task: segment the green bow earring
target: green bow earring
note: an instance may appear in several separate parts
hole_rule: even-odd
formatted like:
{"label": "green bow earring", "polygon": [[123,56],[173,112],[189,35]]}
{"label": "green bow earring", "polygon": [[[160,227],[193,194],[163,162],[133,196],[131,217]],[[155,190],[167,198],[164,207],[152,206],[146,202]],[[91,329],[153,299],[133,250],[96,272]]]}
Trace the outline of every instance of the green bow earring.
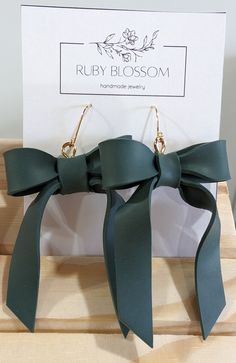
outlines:
{"label": "green bow earring", "polygon": [[[202,184],[227,180],[230,178],[228,166],[225,140],[220,140],[193,145],[175,152],[164,154],[166,147],[163,134],[159,131],[159,119],[156,107],[154,107],[157,117],[157,136],[154,143],[155,153],[140,142],[130,139],[115,139],[102,142],[99,146],[103,185],[107,193],[108,202],[104,228],[104,243],[110,250],[113,259],[108,259],[110,271],[115,287],[117,306],[119,319],[127,328],[135,333],[150,346],[153,346],[151,273],[151,234],[150,205],[152,192],[160,186],[167,186],[177,189],[184,201],[194,207],[210,211],[211,219],[203,235],[198,247],[195,260],[195,282],[202,334],[205,340],[225,305],[225,298],[221,273],[219,246],[220,234],[220,225],[215,198]],[[128,188],[134,186],[139,186],[126,203],[116,191],[118,189]]]}
{"label": "green bow earring", "polygon": [[[32,331],[34,330],[39,284],[40,262],[40,236],[41,222],[45,208],[50,197],[54,194],[69,194],[75,192],[90,191],[94,189],[92,185],[93,175],[89,180],[87,176],[87,171],[90,166],[91,161],[96,164],[97,160],[97,151],[95,150],[85,155],[69,158],[71,152],[74,157],[76,150],[75,145],[81,123],[85,113],[90,106],[86,106],[82,115],[75,134],[71,141],[64,144],[62,148],[63,157],[56,158],[45,152],[37,149],[29,148],[22,148],[10,150],[4,154],[7,180],[8,186],[8,194],[15,196],[29,195],[35,193],[39,193],[27,210],[21,225],[15,244],[10,266],[6,304],[25,325]],[[96,183],[95,187],[99,188]]]}

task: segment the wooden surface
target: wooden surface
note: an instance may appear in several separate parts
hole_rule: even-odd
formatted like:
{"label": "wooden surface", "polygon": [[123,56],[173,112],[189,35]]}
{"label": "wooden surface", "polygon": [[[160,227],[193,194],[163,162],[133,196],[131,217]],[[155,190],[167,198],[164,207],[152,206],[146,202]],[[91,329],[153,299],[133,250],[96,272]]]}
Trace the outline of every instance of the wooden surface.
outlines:
{"label": "wooden surface", "polygon": [[22,145],[22,140],[18,139],[0,139],[0,190],[5,190],[6,188],[5,165],[4,167],[3,153],[8,150],[14,148],[21,147]]}
{"label": "wooden surface", "polygon": [[122,363],[126,362],[145,363],[235,363],[236,351],[236,337],[209,337],[205,343],[198,336],[184,335],[180,336],[172,335],[159,335],[154,337],[154,348],[151,349],[136,337],[130,335],[126,340],[117,334],[76,334],[44,333],[40,334],[34,333],[1,333],[0,340],[1,363],[110,363]]}
{"label": "wooden surface", "polygon": [[190,258],[153,258],[153,303],[154,349],[150,348],[131,332],[126,340],[119,334],[119,327],[115,317],[108,286],[106,274],[102,257],[41,256],[40,288],[37,314],[36,333],[27,332],[23,324],[17,320],[5,305],[8,273],[13,246],[23,215],[23,199],[8,196],[6,192],[6,184],[2,153],[8,149],[21,146],[21,140],[0,140],[0,280],[1,284],[0,295],[0,363],[55,362],[153,362],[164,363],[169,362],[192,363],[199,362],[232,363],[236,360],[236,233],[226,183],[219,183],[217,201],[221,222],[221,261],[227,304],[214,328],[210,337],[205,341],[201,339],[198,313],[196,307],[194,281],[194,260]]}
{"label": "wooden surface", "polygon": [[[58,331],[62,332],[119,333],[119,327],[114,312],[108,286],[106,274],[102,257],[55,257],[41,257],[41,267],[40,290],[38,304],[36,330],[43,332]],[[193,259],[189,258],[153,258],[152,264],[153,308],[154,333],[161,334],[200,334],[199,318],[195,298]],[[213,335],[234,335],[236,331],[236,264],[234,259],[222,259],[222,268],[227,305],[217,322],[212,332]],[[15,318],[5,305],[6,292],[8,272],[11,256],[0,256],[0,278],[2,289],[0,297],[1,304],[0,309],[0,331],[26,331],[24,325]]]}

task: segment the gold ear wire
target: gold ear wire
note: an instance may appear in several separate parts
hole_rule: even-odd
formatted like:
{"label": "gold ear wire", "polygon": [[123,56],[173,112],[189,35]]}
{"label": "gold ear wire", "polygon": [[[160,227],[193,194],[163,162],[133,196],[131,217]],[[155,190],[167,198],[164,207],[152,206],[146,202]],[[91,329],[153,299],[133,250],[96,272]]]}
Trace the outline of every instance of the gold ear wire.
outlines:
{"label": "gold ear wire", "polygon": [[160,121],[159,114],[158,110],[156,106],[151,106],[151,110],[152,108],[155,112],[157,122],[156,137],[154,141],[154,149],[156,153],[162,154],[165,152],[166,148],[166,144],[163,133],[160,130]]}
{"label": "gold ear wire", "polygon": [[61,154],[66,158],[74,157],[76,154],[76,149],[77,151],[76,144],[76,143],[81,124],[88,109],[92,107],[92,104],[88,104],[90,105],[86,105],[83,111],[79,120],[78,125],[75,131],[73,136],[72,136],[71,140],[64,143],[61,148]]}

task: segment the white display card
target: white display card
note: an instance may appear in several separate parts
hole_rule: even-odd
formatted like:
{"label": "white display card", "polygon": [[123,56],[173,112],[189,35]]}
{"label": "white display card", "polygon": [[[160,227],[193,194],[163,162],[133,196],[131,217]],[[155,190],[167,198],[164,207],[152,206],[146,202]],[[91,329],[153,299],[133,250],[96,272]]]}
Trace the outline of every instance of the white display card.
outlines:
{"label": "white display card", "polygon": [[[156,130],[155,112],[149,110],[151,105],[156,105],[160,115],[160,127],[166,137],[167,153],[196,143],[217,140],[219,136],[225,29],[225,13],[178,13],[147,11],[93,9],[34,6],[22,6],[23,103],[24,146],[38,148],[57,156],[60,154],[62,144],[70,139],[85,105],[92,103],[92,108],[87,114],[82,124],[78,141],[78,154],[89,151],[102,140],[128,134],[152,148]],[[94,255],[103,254],[102,241],[102,232],[106,201],[105,194],[82,193],[63,196],[53,196],[47,206],[43,220],[41,234],[41,250],[43,254]],[[198,244],[209,220],[210,214],[189,206],[180,198],[178,190],[166,187],[162,187],[153,192],[152,201],[153,254],[165,256],[194,256]],[[122,192],[128,197],[132,191]],[[210,189],[215,193],[215,184]],[[33,199],[29,196],[26,205]]]}

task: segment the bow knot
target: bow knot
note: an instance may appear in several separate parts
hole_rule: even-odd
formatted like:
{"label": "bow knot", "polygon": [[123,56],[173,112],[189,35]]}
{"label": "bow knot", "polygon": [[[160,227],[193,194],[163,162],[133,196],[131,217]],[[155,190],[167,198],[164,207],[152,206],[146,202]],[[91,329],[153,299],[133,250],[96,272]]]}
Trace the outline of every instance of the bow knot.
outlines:
{"label": "bow knot", "polygon": [[156,164],[159,175],[157,186],[168,186],[174,188],[178,188],[180,184],[181,176],[181,169],[180,160],[178,155],[175,151],[171,153],[167,154],[156,154],[155,157]]}
{"label": "bow knot", "polygon": [[59,192],[61,194],[69,194],[79,192],[88,192],[89,190],[86,157],[85,155],[81,155],[71,158],[57,158],[57,163],[58,177],[60,182],[61,188]]}

